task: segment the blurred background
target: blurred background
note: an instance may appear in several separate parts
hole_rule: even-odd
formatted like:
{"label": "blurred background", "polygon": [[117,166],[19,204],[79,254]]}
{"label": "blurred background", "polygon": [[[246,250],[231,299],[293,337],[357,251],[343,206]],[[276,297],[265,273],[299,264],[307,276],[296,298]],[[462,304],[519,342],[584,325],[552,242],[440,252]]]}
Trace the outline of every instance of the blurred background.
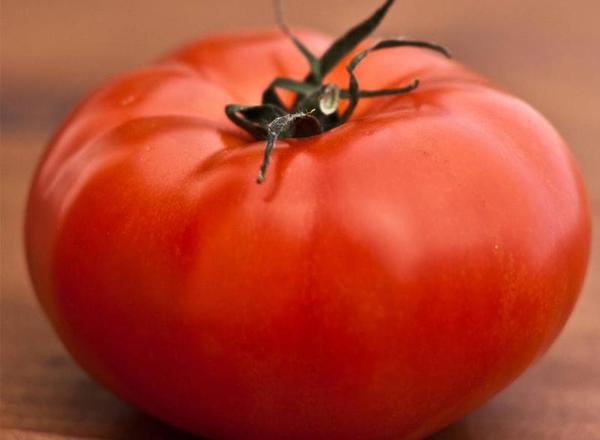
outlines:
{"label": "blurred background", "polygon": [[[0,437],[10,439],[102,438],[119,439],[184,439],[188,437],[138,412],[97,386],[74,364],[56,338],[36,302],[26,272],[22,246],[23,211],[28,183],[35,165],[51,133],[73,105],[94,86],[118,72],[149,62],[168,50],[205,33],[274,24],[270,0],[129,0],[77,1],[2,0],[1,5],[1,230],[1,384]],[[456,58],[516,93],[546,115],[566,138],[581,166],[589,192],[596,231],[600,225],[600,59],[598,55],[600,4],[599,0],[527,0],[482,1],[478,0],[399,0],[377,33],[386,36],[404,35],[444,43]],[[581,301],[559,340],[533,368],[480,409],[431,438],[436,439],[600,439],[600,247],[595,236],[593,257]],[[381,0],[288,0],[284,5],[289,22],[338,34],[370,13]]]}

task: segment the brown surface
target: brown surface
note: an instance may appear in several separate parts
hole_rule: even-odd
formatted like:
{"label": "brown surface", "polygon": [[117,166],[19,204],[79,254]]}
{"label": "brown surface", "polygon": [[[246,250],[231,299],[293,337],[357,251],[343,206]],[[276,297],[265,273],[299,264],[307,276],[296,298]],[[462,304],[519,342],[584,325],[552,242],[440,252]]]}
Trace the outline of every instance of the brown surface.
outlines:
{"label": "brown surface", "polygon": [[[0,437],[8,439],[49,440],[68,438],[179,439],[190,438],[125,405],[90,380],[67,355],[39,310],[27,277],[23,255],[21,226],[25,194],[32,169],[53,127],[75,101],[94,84],[116,72],[142,63],[173,46],[202,32],[271,23],[270,1],[208,0],[153,1],[145,0],[78,2],[68,1],[4,0],[2,4],[2,172],[1,416]],[[458,58],[524,97],[553,121],[571,145],[585,175],[598,230],[600,214],[600,125],[598,105],[600,101],[600,59],[597,54],[600,32],[597,22],[600,6],[597,0],[552,1],[542,0],[492,2],[434,0],[430,1],[402,0],[382,26],[382,34],[402,33],[444,42]],[[582,297],[563,334],[542,360],[504,391],[475,412],[432,438],[439,439],[600,439],[600,240],[595,236],[593,257]],[[372,9],[378,1],[341,1],[289,0],[287,12],[294,22],[336,33]],[[307,5],[322,5],[323,11],[309,12]]]}

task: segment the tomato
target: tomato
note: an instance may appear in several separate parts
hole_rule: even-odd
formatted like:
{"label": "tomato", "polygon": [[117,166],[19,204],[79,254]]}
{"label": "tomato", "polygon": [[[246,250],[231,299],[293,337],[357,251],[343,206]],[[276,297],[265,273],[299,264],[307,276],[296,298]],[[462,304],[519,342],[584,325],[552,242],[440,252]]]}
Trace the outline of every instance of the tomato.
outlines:
{"label": "tomato", "polygon": [[[226,103],[259,103],[262,90],[275,76],[304,77],[306,61],[278,29],[216,35],[191,43],[150,66],[126,73],[104,84],[76,108],[51,141],[32,183],[26,218],[26,246],[30,271],[38,297],[66,347],[85,370],[117,395],[167,422],[213,439],[345,439],[420,438],[468,412],[508,384],[549,347],[569,316],[582,284],[590,248],[590,215],[582,180],[567,146],[551,125],[531,107],[453,61],[421,47],[373,53],[356,71],[361,83],[370,88],[399,87],[418,77],[421,85],[409,93],[361,100],[349,121],[317,136],[279,140],[273,151],[268,176],[262,186],[254,183],[265,145],[231,123],[223,111]],[[331,38],[305,30],[298,37],[317,54],[331,44]],[[339,65],[327,75],[327,82],[346,86],[349,72]]]}

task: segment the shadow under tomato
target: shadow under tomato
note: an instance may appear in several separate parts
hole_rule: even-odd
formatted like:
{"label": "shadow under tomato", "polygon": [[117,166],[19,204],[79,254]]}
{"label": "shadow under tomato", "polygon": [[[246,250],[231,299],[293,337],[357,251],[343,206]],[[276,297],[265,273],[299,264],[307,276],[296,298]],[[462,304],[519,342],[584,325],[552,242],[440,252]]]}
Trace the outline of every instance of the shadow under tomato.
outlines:
{"label": "shadow under tomato", "polygon": [[119,438],[124,440],[129,439],[134,440],[138,439],[149,440],[207,440],[182,431],[168,425],[150,416],[138,411],[134,411],[127,416],[117,421],[118,431]]}
{"label": "shadow under tomato", "polygon": [[442,430],[426,438],[426,440],[472,440],[477,438],[471,434],[468,429],[467,423],[462,419],[448,426]]}

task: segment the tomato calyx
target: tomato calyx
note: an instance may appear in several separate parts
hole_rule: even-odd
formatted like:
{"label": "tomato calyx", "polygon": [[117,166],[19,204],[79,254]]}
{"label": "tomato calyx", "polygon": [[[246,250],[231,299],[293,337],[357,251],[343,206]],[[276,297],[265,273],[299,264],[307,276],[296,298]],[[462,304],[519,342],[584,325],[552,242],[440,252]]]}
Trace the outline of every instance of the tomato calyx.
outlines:
{"label": "tomato calyx", "polygon": [[[261,104],[252,106],[230,104],[225,107],[225,113],[232,122],[246,131],[257,140],[266,140],[263,158],[256,180],[259,184],[264,182],[272,151],[278,138],[296,138],[314,136],[332,129],[348,121],[361,98],[369,98],[407,93],[419,87],[418,78],[403,87],[390,89],[364,90],[360,88],[354,70],[371,52],[389,48],[413,46],[434,50],[450,58],[449,52],[442,46],[424,41],[401,39],[385,39],[355,55],[346,66],[349,77],[349,84],[347,90],[331,83],[323,83],[324,78],[331,70],[378,26],[395,0],[387,0],[369,17],[355,26],[335,41],[320,58],[316,57],[293,33],[285,21],[282,13],[281,0],[274,0],[275,10],[278,24],[309,63],[310,71],[302,81],[284,77],[276,77],[263,92]],[[286,106],[277,93],[276,89],[284,89],[297,94],[291,107]],[[349,101],[343,112],[337,112],[341,98]]]}

